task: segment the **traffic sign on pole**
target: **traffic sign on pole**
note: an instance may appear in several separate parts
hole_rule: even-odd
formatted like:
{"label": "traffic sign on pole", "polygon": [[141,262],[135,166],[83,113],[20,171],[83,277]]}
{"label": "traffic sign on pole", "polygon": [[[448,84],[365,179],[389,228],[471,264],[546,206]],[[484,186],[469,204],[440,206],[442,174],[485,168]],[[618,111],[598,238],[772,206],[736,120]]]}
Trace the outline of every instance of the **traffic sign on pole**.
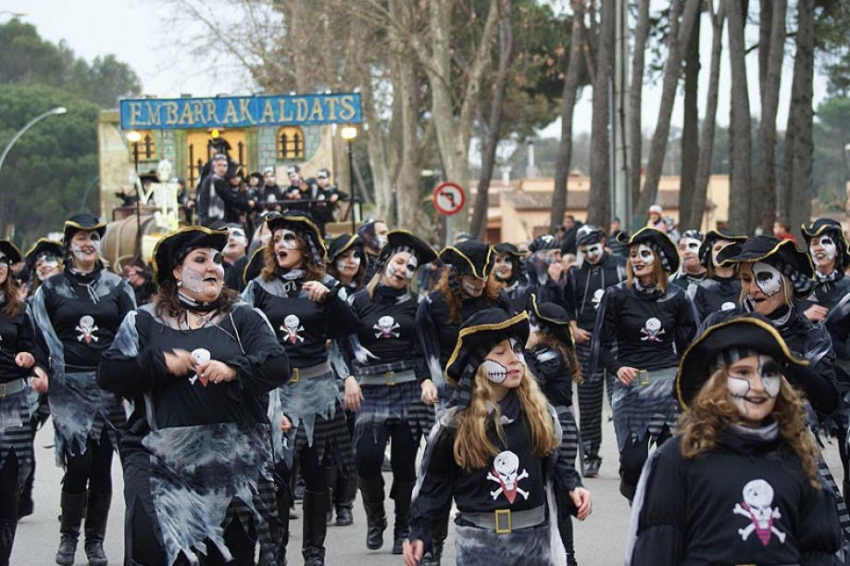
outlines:
{"label": "traffic sign on pole", "polygon": [[450,182],[443,182],[436,187],[433,196],[433,202],[436,209],[439,213],[449,216],[456,214],[463,208],[466,199],[464,190],[458,184]]}

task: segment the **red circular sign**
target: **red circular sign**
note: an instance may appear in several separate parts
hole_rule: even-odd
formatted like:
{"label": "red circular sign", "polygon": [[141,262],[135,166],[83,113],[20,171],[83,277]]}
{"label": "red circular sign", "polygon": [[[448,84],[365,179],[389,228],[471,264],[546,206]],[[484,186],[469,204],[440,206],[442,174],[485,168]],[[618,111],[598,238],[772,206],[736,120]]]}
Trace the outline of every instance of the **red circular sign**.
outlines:
{"label": "red circular sign", "polygon": [[438,212],[445,215],[453,215],[459,212],[463,207],[465,203],[465,195],[464,191],[458,184],[450,182],[443,182],[436,187],[433,196],[433,203]]}

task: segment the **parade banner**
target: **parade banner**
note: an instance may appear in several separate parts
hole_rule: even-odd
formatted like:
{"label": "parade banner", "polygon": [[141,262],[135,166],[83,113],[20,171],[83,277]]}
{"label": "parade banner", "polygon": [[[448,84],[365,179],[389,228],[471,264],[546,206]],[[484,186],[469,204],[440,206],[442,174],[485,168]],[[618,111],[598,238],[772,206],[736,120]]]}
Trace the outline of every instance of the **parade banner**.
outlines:
{"label": "parade banner", "polygon": [[294,125],[299,126],[320,125],[338,123],[357,124],[362,122],[360,93],[337,94],[194,98],[164,99],[126,99],[120,101],[120,122],[122,130],[145,129],[189,129]]}

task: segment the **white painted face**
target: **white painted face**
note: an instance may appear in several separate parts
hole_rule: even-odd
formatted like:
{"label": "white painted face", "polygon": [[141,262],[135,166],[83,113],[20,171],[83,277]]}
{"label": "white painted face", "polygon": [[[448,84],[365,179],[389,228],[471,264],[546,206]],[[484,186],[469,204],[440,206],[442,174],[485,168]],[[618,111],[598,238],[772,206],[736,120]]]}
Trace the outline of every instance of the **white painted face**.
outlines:
{"label": "white painted face", "polygon": [[[515,388],[521,379],[525,363],[523,351],[523,344],[512,338],[498,343],[489,353],[487,357],[482,363],[488,380],[493,383]],[[511,377],[509,384],[504,383]]]}
{"label": "white painted face", "polygon": [[584,246],[579,246],[579,250],[589,264],[594,265],[598,263],[604,254],[604,248],[601,242]]}
{"label": "white painted face", "polygon": [[75,258],[81,262],[94,261],[99,257],[101,248],[101,238],[99,232],[92,230],[79,230],[71,237],[70,249]]}
{"label": "white painted face", "polygon": [[834,262],[837,254],[837,245],[830,235],[822,235],[812,239],[809,247],[810,255],[818,266],[828,266]]}
{"label": "white painted face", "polygon": [[511,278],[513,270],[513,265],[508,256],[506,255],[501,255],[497,254],[495,260],[493,271],[500,281],[506,281]]}
{"label": "white painted face", "polygon": [[461,291],[468,297],[477,297],[481,296],[484,290],[486,282],[471,275],[462,275],[460,277]]}
{"label": "white painted face", "polygon": [[415,255],[408,252],[402,251],[393,255],[387,262],[384,274],[384,283],[391,287],[400,289],[410,282],[418,265],[418,261]]}
{"label": "white painted face", "polygon": [[680,239],[679,244],[679,250],[683,260],[683,264],[686,266],[691,266],[699,262],[698,255],[699,249],[701,245],[701,241],[694,238],[685,237]]}
{"label": "white painted face", "polygon": [[194,300],[211,302],[217,299],[222,290],[224,270],[222,264],[222,254],[217,250],[210,248],[199,248],[189,252],[179,266],[174,269],[173,274],[184,292]]}
{"label": "white painted face", "polygon": [[756,284],[763,294],[771,298],[782,290],[782,277],[781,272],[771,265],[761,262],[756,262],[752,268]]}
{"label": "white painted face", "polygon": [[772,412],[781,386],[781,370],[778,363],[768,356],[759,355],[746,357],[730,365],[727,371],[727,387],[731,399],[738,410],[745,424],[757,426]]}
{"label": "white painted face", "polygon": [[715,268],[721,267],[718,262],[717,259],[718,254],[725,248],[732,243],[731,241],[722,239],[716,241],[713,245],[711,249],[711,254],[712,266]]}
{"label": "white painted face", "polygon": [[635,276],[640,277],[651,275],[653,273],[653,269],[656,259],[655,255],[651,248],[644,244],[630,247],[630,253],[629,258],[631,267]]}
{"label": "white painted face", "polygon": [[283,248],[287,250],[293,250],[297,248],[297,235],[293,231],[286,229],[280,229],[275,232],[275,241]]}

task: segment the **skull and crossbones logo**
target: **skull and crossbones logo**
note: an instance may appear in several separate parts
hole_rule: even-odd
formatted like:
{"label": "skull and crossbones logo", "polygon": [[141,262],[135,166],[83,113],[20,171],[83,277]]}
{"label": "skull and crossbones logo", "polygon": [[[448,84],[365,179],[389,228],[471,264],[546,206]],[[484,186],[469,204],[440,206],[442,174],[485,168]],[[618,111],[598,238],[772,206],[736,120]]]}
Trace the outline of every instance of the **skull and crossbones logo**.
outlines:
{"label": "skull and crossbones logo", "polygon": [[654,317],[647,320],[644,327],[640,331],[643,336],[640,341],[658,342],[662,342],[660,335],[667,333],[662,327],[661,321]]}
{"label": "skull and crossbones logo", "polygon": [[497,483],[501,486],[495,490],[490,492],[491,497],[495,500],[501,495],[504,495],[510,503],[513,503],[518,492],[527,500],[529,496],[530,492],[523,490],[518,486],[518,482],[522,479],[530,477],[526,469],[519,473],[519,458],[515,453],[508,451],[503,451],[494,458],[493,469],[488,472],[487,479]]}
{"label": "skull and crossbones logo", "polygon": [[778,530],[774,525],[774,520],[782,517],[780,510],[772,507],[774,492],[772,486],[762,479],[758,479],[748,482],[743,489],[743,502],[735,504],[733,512],[746,517],[750,520],[752,524],[737,530],[745,542],[754,531],[763,545],[767,546],[774,533],[781,543],[785,542],[786,534]]}
{"label": "skull and crossbones logo", "polygon": [[604,290],[602,289],[599,289],[595,290],[593,295],[592,302],[594,306],[594,308],[598,310],[599,306],[600,303],[604,294]]}
{"label": "skull and crossbones logo", "polygon": [[86,344],[90,344],[92,341],[97,342],[99,341],[99,337],[95,336],[94,333],[99,330],[92,316],[86,315],[80,318],[78,325],[75,328],[79,333],[77,337],[78,341],[83,342],[84,340]]}
{"label": "skull and crossbones logo", "polygon": [[400,333],[395,330],[401,327],[394,319],[392,316],[382,316],[372,328],[376,330],[375,337],[380,338],[387,339],[395,337],[396,338],[400,336]]}
{"label": "skull and crossbones logo", "polygon": [[284,318],[284,325],[280,327],[280,330],[284,332],[286,336],[286,340],[293,344],[304,342],[304,338],[298,334],[305,329],[302,324],[301,326],[300,319],[295,315],[291,314]]}

